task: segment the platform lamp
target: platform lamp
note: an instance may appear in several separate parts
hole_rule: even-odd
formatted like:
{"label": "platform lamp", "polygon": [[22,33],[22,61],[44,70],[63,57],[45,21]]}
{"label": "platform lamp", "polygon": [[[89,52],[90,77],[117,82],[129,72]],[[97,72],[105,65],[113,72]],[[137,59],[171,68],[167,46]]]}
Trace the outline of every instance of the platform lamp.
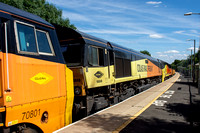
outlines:
{"label": "platform lamp", "polygon": [[192,75],[192,65],[193,67],[192,63],[193,65],[192,60],[192,49],[188,49],[187,48],[188,52],[190,50],[191,52],[190,61],[191,59],[191,65],[190,76],[191,80],[193,76]]}
{"label": "platform lamp", "polygon": [[194,41],[194,53],[193,66],[193,84],[195,81],[195,41],[196,43],[195,39],[187,39],[187,41]]}
{"label": "platform lamp", "polygon": [[[198,82],[198,94],[200,94],[200,44],[199,45],[199,50],[198,48],[199,53],[198,58],[199,56],[199,69]],[[195,15],[200,15],[200,13],[187,12],[189,13],[185,13],[184,16]],[[198,42],[200,43],[200,41]]]}

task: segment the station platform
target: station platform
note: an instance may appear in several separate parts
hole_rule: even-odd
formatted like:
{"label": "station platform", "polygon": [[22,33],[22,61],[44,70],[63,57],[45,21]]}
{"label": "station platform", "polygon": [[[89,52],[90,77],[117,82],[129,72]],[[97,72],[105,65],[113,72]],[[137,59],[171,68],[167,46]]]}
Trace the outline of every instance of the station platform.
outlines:
{"label": "station platform", "polygon": [[[173,109],[172,110],[171,115],[163,113],[162,111],[165,110],[169,100],[173,97],[176,99],[170,101],[173,103],[179,101],[180,97],[179,96],[175,97],[176,93],[175,91],[170,89],[174,86],[176,91],[178,84],[176,81],[183,80],[179,78],[181,74],[176,73],[173,77],[164,82],[157,85],[147,90],[127,99],[120,103],[105,109],[83,119],[71,124],[56,131],[54,133],[92,133],[119,133],[117,132],[124,133],[131,132],[135,133],[142,132],[140,133],[147,132],[151,132],[152,128],[150,123],[152,123],[155,131],[161,132],[160,127],[155,124],[166,124],[161,121],[157,119],[163,119],[167,121],[168,117],[172,118],[172,121],[177,117],[175,112],[174,114]],[[188,89],[188,85],[184,82],[184,83],[181,82],[182,87],[178,87],[178,90],[182,91],[185,90],[183,86],[187,86],[187,94],[189,93]],[[183,92],[181,98],[190,99],[188,95],[186,98],[186,93]],[[161,128],[165,131],[171,131],[166,128]],[[178,116],[184,115],[180,113]],[[156,99],[161,99],[160,101]],[[163,99],[168,99],[166,100],[161,100]],[[180,118],[181,120],[184,118]],[[186,102],[187,100],[183,101]]]}
{"label": "station platform", "polygon": [[157,133],[200,133],[200,94],[198,94],[198,89],[195,84],[193,84],[191,79],[187,77],[181,76],[180,76],[178,80],[162,95],[155,101],[154,101],[152,105],[133,121],[132,121],[121,130],[120,129],[120,133],[150,133],[148,132]]}

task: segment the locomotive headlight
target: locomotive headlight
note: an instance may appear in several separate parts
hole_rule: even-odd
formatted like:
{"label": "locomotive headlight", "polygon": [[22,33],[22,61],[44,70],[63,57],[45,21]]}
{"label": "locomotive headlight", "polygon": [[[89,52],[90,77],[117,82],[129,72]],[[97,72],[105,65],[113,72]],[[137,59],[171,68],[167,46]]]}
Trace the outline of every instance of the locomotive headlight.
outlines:
{"label": "locomotive headlight", "polygon": [[81,87],[77,86],[74,87],[74,92],[76,95],[80,95],[82,92]]}

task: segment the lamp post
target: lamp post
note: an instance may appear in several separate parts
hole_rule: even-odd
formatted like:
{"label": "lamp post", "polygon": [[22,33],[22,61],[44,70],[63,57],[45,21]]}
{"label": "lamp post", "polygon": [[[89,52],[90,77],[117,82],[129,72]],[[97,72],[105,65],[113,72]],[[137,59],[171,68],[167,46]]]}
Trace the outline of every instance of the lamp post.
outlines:
{"label": "lamp post", "polygon": [[[200,94],[200,40],[199,43],[199,50],[198,48],[199,53],[198,58],[199,56],[199,68],[198,81],[198,94]],[[185,16],[194,15],[192,14],[196,15],[200,15],[200,13],[199,13],[187,12],[189,13],[185,13],[184,16]]]}
{"label": "lamp post", "polygon": [[[192,49],[188,49],[187,48],[188,52],[190,50],[191,52],[190,58],[191,64],[191,65],[190,70],[191,68],[190,73],[190,77],[192,80],[193,75],[192,77],[193,74],[192,71],[193,73],[192,68],[193,70],[192,66],[193,67],[192,63],[193,65],[192,56]],[[188,64],[189,66],[189,63]],[[188,66],[188,68],[189,68],[189,67]]]}
{"label": "lamp post", "polygon": [[191,50],[191,80],[192,78],[192,48]]}
{"label": "lamp post", "polygon": [[186,41],[194,41],[194,53],[193,66],[193,83],[195,83],[195,41],[196,43],[195,39],[189,39]]}

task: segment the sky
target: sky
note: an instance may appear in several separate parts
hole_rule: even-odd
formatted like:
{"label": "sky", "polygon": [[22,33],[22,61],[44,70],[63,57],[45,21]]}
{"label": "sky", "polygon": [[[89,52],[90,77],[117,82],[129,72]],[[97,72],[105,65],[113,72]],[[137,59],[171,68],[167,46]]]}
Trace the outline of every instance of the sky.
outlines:
{"label": "sky", "polygon": [[78,30],[86,33],[118,44],[124,47],[136,50],[138,51],[145,50],[149,51],[153,57],[163,60],[171,64],[175,59],[187,59],[191,53],[191,49],[194,49],[194,38],[196,42],[196,53],[199,47],[200,29],[200,15],[196,15],[184,16],[185,13],[191,12],[196,13],[200,13],[200,0],[157,0],[159,1],[149,0],[45,0],[54,5],[63,12],[63,18],[69,18],[70,22],[76,26]]}

